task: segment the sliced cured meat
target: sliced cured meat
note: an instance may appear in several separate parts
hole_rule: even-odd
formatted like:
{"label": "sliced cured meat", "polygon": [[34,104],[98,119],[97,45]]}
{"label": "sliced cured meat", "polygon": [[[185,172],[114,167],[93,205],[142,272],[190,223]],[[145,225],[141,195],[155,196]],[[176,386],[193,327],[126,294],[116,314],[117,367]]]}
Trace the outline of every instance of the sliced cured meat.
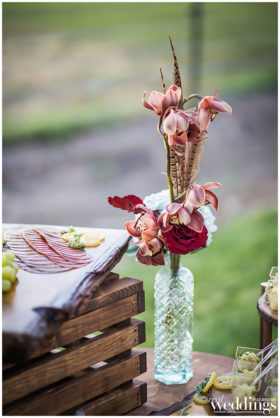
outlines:
{"label": "sliced cured meat", "polygon": [[55,251],[51,248],[43,237],[36,231],[32,229],[22,230],[22,235],[25,241],[35,250],[40,254],[46,257],[54,263],[61,267],[64,267],[70,269],[78,267],[76,262],[66,260],[62,257]]}
{"label": "sliced cured meat", "polygon": [[83,250],[77,250],[70,248],[66,242],[62,238],[60,234],[54,231],[47,231],[41,228],[37,228],[26,228],[20,231],[16,230],[12,231],[8,234],[7,241],[8,246],[15,254],[19,267],[27,271],[34,273],[44,273],[48,274],[59,273],[82,267],[92,262],[92,257]]}
{"label": "sliced cured meat", "polygon": [[32,248],[30,246],[23,238],[22,234],[18,232],[13,232],[8,235],[7,240],[7,244],[11,250],[15,253],[17,264],[18,262],[19,267],[26,271],[33,272],[31,273],[50,274],[63,272],[69,270],[69,268],[61,267],[55,264],[45,256],[39,253]]}
{"label": "sliced cured meat", "polygon": [[73,261],[78,264],[85,265],[93,261],[91,256],[83,250],[77,250],[70,247],[67,242],[63,240],[60,234],[46,231],[40,228],[34,228],[34,230],[38,232],[46,241],[50,247],[60,255],[66,260]]}

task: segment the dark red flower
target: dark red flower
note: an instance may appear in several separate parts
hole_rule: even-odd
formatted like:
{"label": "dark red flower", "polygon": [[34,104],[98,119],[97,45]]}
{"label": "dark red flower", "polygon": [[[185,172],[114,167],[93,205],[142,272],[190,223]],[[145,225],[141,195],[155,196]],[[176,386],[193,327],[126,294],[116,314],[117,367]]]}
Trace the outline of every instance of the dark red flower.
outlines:
{"label": "dark red flower", "polygon": [[187,254],[198,249],[202,247],[205,248],[206,246],[208,234],[207,228],[204,225],[201,232],[197,232],[189,228],[186,225],[182,224],[180,225],[174,225],[172,229],[162,234],[165,239],[167,245],[169,250],[173,253],[178,254]]}

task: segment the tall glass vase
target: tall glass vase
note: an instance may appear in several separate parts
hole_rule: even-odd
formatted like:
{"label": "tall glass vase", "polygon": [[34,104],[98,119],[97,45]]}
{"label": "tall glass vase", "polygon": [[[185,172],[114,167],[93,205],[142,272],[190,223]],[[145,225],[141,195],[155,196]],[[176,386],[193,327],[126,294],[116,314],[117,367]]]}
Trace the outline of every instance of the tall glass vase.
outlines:
{"label": "tall glass vase", "polygon": [[193,275],[191,271],[181,265],[181,256],[170,253],[168,256],[169,261],[167,265],[157,273],[155,280],[155,290],[154,294],[155,302],[155,371],[154,373],[155,379],[168,385],[175,384],[182,384],[188,382],[193,375],[192,368],[192,347],[193,339],[192,335],[193,321],[193,300],[194,288]]}

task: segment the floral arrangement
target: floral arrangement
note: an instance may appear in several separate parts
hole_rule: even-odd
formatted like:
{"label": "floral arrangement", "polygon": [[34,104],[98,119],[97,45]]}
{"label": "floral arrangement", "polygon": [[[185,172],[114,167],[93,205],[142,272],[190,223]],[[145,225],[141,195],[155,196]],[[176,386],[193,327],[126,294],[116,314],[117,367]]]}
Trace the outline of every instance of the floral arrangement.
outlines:
{"label": "floral arrangement", "polygon": [[[212,96],[202,96],[197,94],[193,94],[184,99],[177,58],[170,38],[174,62],[174,84],[166,89],[164,78],[161,70],[163,92],[152,91],[147,101],[145,91],[142,100],[144,107],[155,112],[159,118],[158,131],[162,137],[165,145],[167,164],[167,178],[169,199],[163,191],[164,197],[156,207],[153,202],[157,195],[144,201],[135,195],[108,197],[108,203],[115,207],[136,214],[136,219],[126,222],[125,226],[129,234],[136,239],[133,245],[138,247],[136,255],[139,262],[148,265],[161,265],[165,264],[164,252],[168,251],[174,255],[191,253],[207,246],[211,241],[211,233],[216,230],[214,223],[215,218],[205,205],[209,205],[218,210],[218,199],[212,189],[222,186],[217,182],[210,182],[203,185],[196,185],[196,179],[204,143],[208,137],[208,127],[218,113],[232,114],[232,109],[226,102],[217,97],[218,91]],[[197,106],[184,111],[184,107],[188,101],[195,98],[199,100]]]}

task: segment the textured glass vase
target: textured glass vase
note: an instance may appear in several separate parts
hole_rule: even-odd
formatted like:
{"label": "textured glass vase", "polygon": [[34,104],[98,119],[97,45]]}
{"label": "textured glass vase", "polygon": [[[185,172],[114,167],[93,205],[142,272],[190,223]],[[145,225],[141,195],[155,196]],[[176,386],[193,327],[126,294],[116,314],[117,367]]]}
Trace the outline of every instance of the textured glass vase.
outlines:
{"label": "textured glass vase", "polygon": [[193,298],[194,288],[193,275],[189,269],[181,266],[181,256],[170,253],[168,257],[169,261],[167,265],[157,273],[155,280],[155,290],[154,294],[155,302],[155,370],[154,375],[156,380],[168,385],[175,384],[182,384],[188,382],[193,375],[192,368],[192,347],[193,339],[192,335],[193,321]]}

